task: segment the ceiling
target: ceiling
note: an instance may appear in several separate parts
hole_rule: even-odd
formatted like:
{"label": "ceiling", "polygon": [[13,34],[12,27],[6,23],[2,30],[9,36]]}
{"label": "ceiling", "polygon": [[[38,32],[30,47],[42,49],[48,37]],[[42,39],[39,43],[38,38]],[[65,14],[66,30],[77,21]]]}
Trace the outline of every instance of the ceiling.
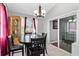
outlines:
{"label": "ceiling", "polygon": [[[38,5],[39,7],[40,3],[5,3],[5,4],[7,7],[9,11],[21,13],[23,14],[34,15],[34,10],[38,9]],[[56,3],[41,3],[42,9],[45,9],[46,11],[47,14],[50,10],[50,9],[54,7]]]}

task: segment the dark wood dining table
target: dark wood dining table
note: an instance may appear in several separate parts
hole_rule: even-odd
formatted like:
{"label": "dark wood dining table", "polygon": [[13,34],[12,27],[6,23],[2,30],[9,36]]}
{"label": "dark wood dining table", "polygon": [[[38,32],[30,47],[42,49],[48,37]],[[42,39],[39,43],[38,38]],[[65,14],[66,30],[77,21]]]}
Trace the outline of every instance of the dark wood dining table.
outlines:
{"label": "dark wood dining table", "polygon": [[33,39],[42,38],[44,36],[37,34],[26,34],[25,36],[24,34],[24,39],[21,39],[20,42],[22,44],[24,44],[25,48],[25,53],[28,57],[29,55],[28,48],[31,43],[31,37]]}

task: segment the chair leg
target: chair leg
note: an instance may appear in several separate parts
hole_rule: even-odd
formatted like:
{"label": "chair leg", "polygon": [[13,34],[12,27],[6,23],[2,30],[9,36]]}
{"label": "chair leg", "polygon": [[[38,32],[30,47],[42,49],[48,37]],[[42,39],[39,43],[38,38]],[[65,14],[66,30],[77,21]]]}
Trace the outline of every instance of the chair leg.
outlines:
{"label": "chair leg", "polygon": [[48,54],[47,49],[46,50],[46,54]]}
{"label": "chair leg", "polygon": [[43,56],[45,56],[45,53],[43,53]]}
{"label": "chair leg", "polygon": [[43,56],[45,56],[45,49],[43,52]]}
{"label": "chair leg", "polygon": [[22,56],[24,56],[24,49],[22,49]]}
{"label": "chair leg", "polygon": [[10,53],[9,51],[9,55],[10,57]]}
{"label": "chair leg", "polygon": [[12,53],[12,57],[14,54],[14,50]]}

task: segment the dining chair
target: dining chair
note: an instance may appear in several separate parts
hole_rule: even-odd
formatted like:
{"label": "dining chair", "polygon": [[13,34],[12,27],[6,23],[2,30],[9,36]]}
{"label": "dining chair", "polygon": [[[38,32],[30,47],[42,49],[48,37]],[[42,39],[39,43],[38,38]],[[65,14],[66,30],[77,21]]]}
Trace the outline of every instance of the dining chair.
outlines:
{"label": "dining chair", "polygon": [[29,55],[32,56],[40,56],[42,53],[44,57],[45,55],[45,47],[44,42],[45,42],[44,38],[31,38],[31,45],[29,45]]}
{"label": "dining chair", "polygon": [[22,53],[22,56],[24,56],[24,49],[23,45],[15,45],[13,41],[13,37],[11,36],[12,37],[7,37],[8,49],[9,56],[10,56],[12,51],[12,55],[13,57],[14,53],[20,52],[21,49]]}
{"label": "dining chair", "polygon": [[47,33],[42,33],[43,38],[44,36],[45,42],[45,50],[46,54],[48,54],[46,45]]}

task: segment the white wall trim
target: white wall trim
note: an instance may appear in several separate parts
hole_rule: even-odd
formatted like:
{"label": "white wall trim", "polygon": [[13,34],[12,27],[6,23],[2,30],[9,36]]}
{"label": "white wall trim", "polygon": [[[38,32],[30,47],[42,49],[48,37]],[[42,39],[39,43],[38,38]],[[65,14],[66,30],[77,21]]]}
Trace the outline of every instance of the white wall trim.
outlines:
{"label": "white wall trim", "polygon": [[61,15],[56,17],[50,18],[47,20],[51,20],[51,21],[55,19],[56,19],[60,18],[58,19],[66,17],[77,14],[77,10],[73,11],[72,11]]}

